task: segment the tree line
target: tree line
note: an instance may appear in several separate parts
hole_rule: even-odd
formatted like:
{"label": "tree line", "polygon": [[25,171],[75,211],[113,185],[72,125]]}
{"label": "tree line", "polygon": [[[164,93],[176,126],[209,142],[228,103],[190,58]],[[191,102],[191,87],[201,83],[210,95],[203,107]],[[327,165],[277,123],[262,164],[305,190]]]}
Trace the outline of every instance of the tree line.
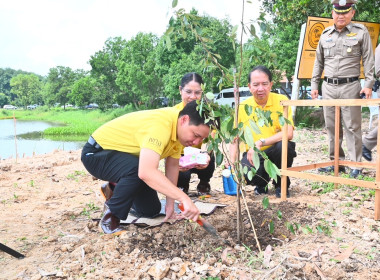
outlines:
{"label": "tree line", "polygon": [[[176,30],[180,32],[168,32],[159,37],[151,33],[139,33],[129,40],[118,37],[109,38],[101,50],[92,55],[88,62],[91,67],[90,71],[61,66],[51,68],[46,76],[8,68],[0,70],[0,106],[11,104],[22,107],[32,104],[46,105],[50,107],[57,103],[64,105],[69,103],[81,107],[91,103],[97,103],[101,109],[110,108],[115,102],[121,105],[132,104],[138,108],[152,108],[158,106],[159,97],[168,97],[170,106],[180,101],[178,89],[181,77],[188,72],[198,72],[203,76],[207,91],[219,92],[221,88],[233,87],[232,81],[221,81],[221,69],[203,59],[209,55],[200,43],[210,42],[207,48],[226,72],[242,68],[241,87],[247,83],[246,78],[251,68],[256,65],[265,65],[275,74],[274,80],[277,87],[283,74],[291,81],[294,71],[301,25],[306,22],[308,16],[331,17],[331,0],[312,1],[308,0],[261,0],[261,17],[251,22],[247,40],[243,45],[242,52],[238,51],[240,44],[236,35],[236,27],[232,26],[227,19],[220,20],[207,15],[199,16],[195,8],[189,13],[199,21],[202,42],[197,39],[192,31],[182,28],[183,21],[173,17],[168,24],[168,30]],[[355,20],[376,22],[380,17],[380,0],[365,1],[358,0]],[[260,32],[256,32],[255,27],[259,27]],[[245,63],[240,64],[241,57]]]}

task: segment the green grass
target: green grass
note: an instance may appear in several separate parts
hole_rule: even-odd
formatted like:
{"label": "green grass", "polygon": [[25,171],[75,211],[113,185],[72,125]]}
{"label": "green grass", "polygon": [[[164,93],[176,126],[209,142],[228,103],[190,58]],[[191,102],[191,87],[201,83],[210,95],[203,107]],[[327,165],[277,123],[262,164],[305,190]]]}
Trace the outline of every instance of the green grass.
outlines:
{"label": "green grass", "polygon": [[103,124],[115,118],[130,112],[133,111],[132,107],[127,107],[105,111],[95,110],[64,110],[61,108],[55,108],[49,109],[44,106],[33,110],[1,110],[0,119],[12,118],[14,113],[16,119],[23,120],[30,120],[49,121],[62,124],[62,126],[56,127],[50,127],[43,132],[44,137],[51,139],[57,138],[62,139],[62,136],[71,140],[83,140],[83,137],[90,135],[94,131]]}

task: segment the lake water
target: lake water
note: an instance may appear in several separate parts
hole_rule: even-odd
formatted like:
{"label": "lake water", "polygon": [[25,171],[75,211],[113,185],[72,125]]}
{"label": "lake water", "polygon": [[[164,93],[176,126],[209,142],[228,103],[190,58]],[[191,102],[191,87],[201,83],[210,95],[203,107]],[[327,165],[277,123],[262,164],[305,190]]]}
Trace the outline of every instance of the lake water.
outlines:
{"label": "lake water", "polygon": [[11,157],[16,158],[16,144],[18,157],[31,156],[34,154],[42,154],[49,153],[57,149],[60,150],[77,150],[82,148],[86,140],[80,141],[74,141],[56,140],[44,139],[41,132],[50,127],[56,126],[60,126],[59,124],[42,121],[27,121],[17,120],[16,127],[17,139],[15,144],[15,128],[13,119],[8,119],[4,120],[0,120],[0,159],[5,159]]}

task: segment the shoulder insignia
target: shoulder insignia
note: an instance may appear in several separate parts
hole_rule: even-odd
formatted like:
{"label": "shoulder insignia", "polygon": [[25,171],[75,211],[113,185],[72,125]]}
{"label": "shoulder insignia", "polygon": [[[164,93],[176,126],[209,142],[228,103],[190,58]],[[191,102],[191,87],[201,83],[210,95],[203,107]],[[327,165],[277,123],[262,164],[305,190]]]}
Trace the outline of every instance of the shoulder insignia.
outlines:
{"label": "shoulder insignia", "polygon": [[362,29],[366,28],[363,24],[355,23],[353,23],[353,26],[358,28]]}
{"label": "shoulder insignia", "polygon": [[328,27],[321,33],[323,34],[327,32],[330,32],[332,28],[331,26],[329,27]]}

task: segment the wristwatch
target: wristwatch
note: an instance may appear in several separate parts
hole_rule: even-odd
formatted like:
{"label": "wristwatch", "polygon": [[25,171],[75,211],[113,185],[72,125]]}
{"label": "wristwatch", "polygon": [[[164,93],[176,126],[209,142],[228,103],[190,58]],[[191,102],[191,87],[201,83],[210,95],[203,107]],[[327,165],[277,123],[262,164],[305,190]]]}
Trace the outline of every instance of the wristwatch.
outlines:
{"label": "wristwatch", "polygon": [[265,144],[265,140],[266,139],[262,138],[258,140],[261,141],[263,145]]}

